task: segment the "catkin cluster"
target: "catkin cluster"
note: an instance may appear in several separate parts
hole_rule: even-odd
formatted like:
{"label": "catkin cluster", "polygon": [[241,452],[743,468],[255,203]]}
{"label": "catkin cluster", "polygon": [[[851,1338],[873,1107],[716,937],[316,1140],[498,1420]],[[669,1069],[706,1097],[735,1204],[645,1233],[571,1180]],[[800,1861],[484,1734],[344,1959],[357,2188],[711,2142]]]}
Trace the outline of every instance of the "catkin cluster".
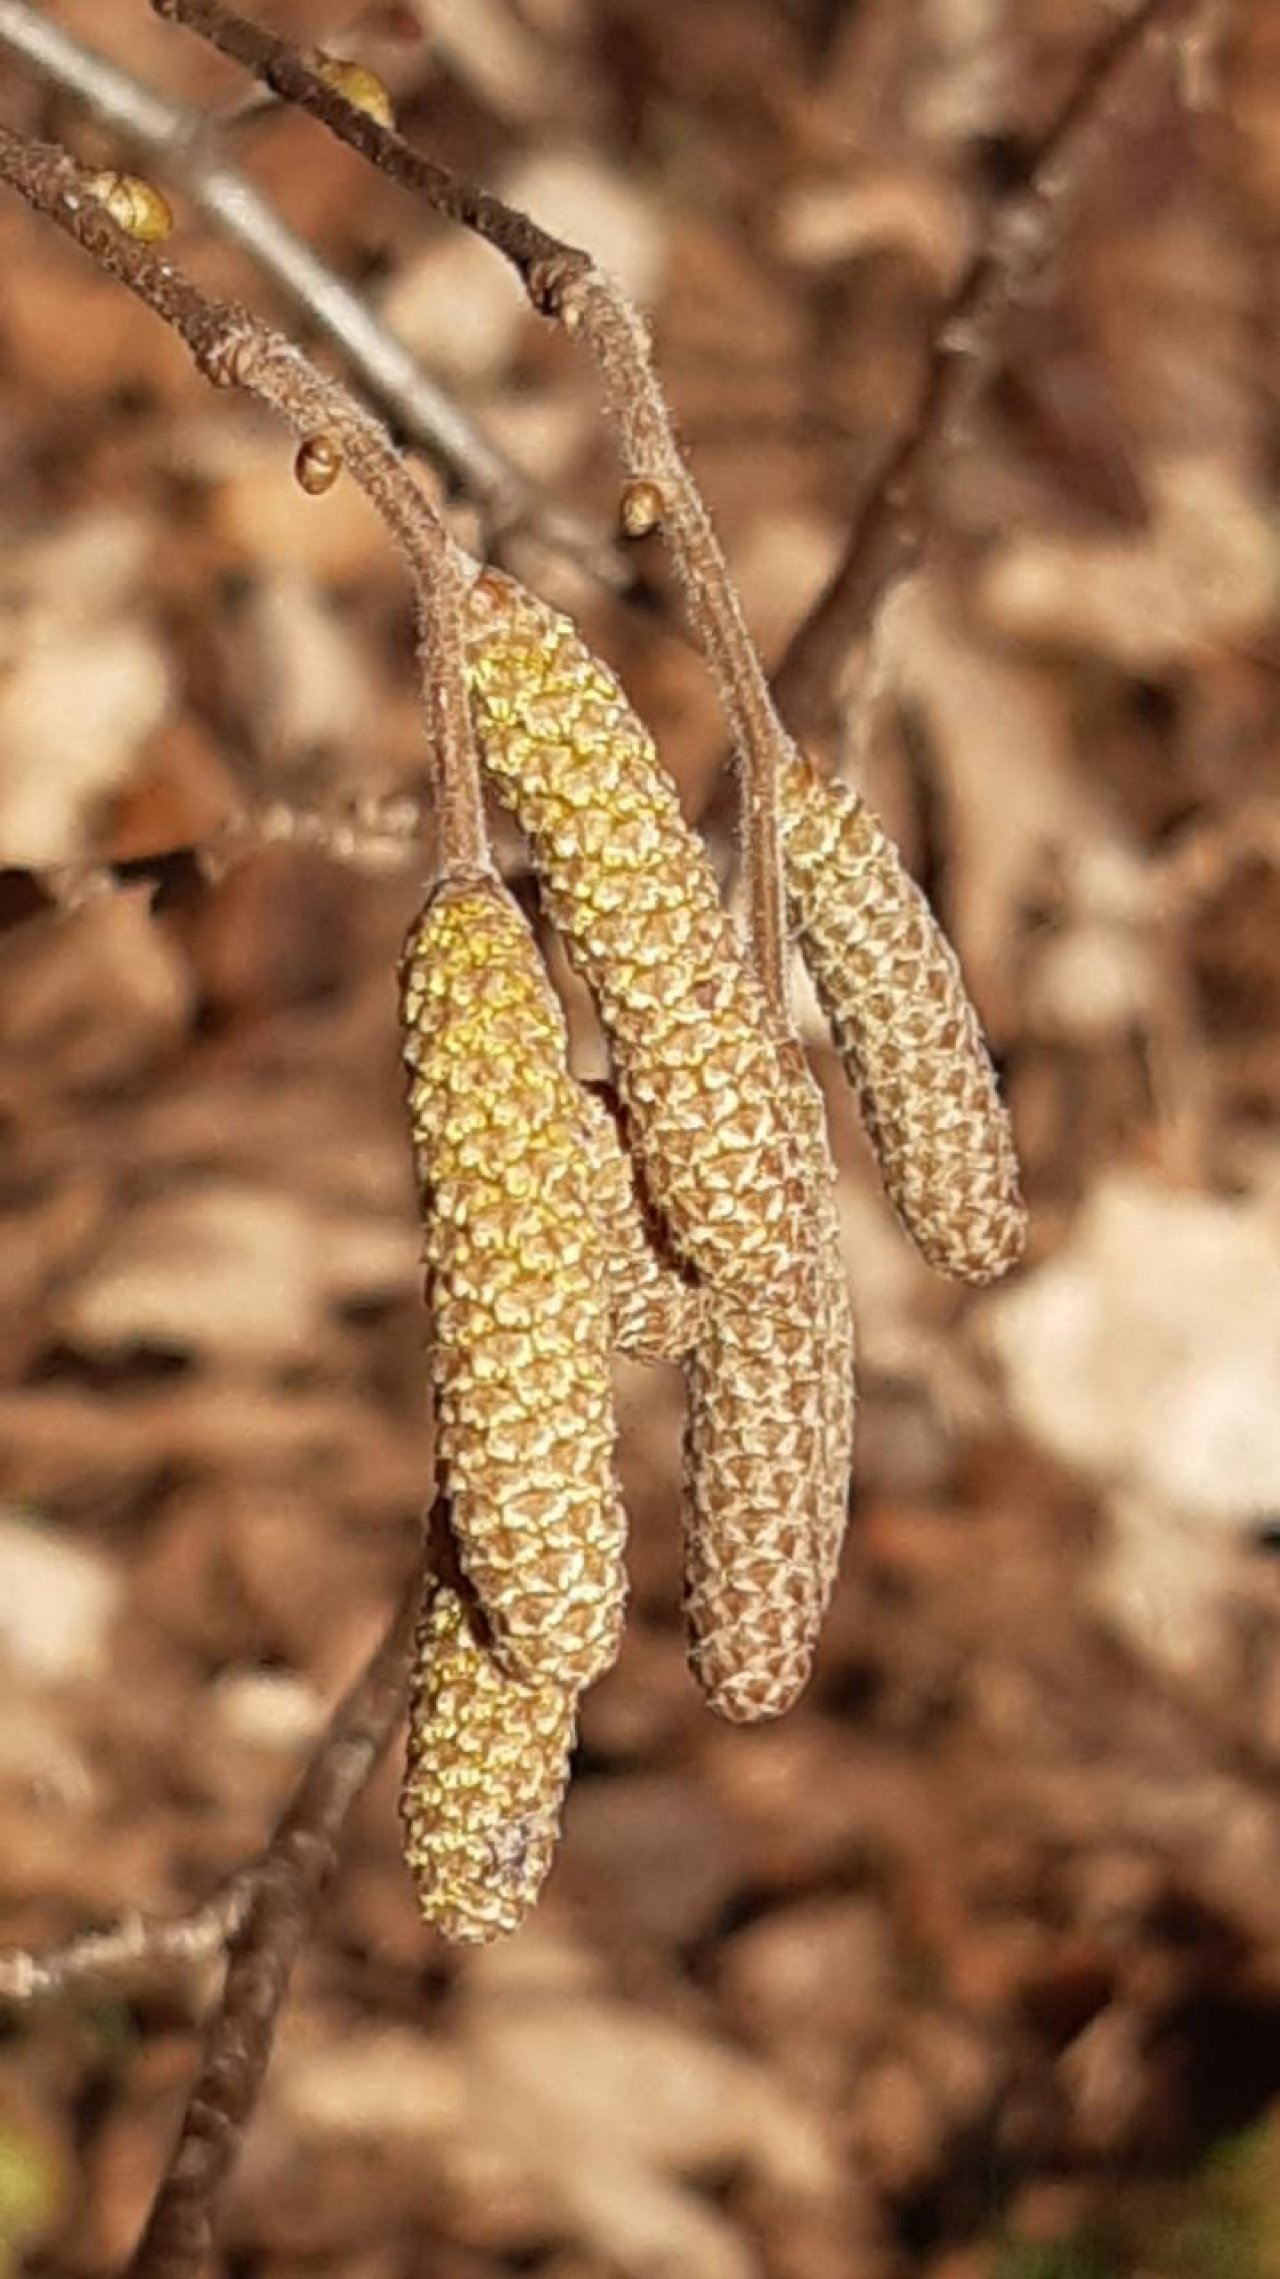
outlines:
{"label": "catkin cluster", "polygon": [[[788,1708],[806,1679],[845,1521],[852,1437],[852,1327],[828,1302],[831,1167],[821,1123],[801,1098],[788,1042],[777,1034],[722,903],[707,855],[683,818],[672,782],[615,677],[587,649],[573,624],[506,578],[489,572],[473,586],[465,638],[473,714],[483,767],[529,840],[551,915],[596,999],[646,1199],[703,1298],[687,1367],[686,1610],[693,1670],[711,1706],[734,1720],[776,1715]],[[822,1387],[840,1378],[850,1427],[833,1464]]]}
{"label": "catkin cluster", "polygon": [[[451,1938],[489,1938],[516,1925],[536,1895],[551,1860],[581,1692],[614,1658],[624,1605],[623,1520],[612,1469],[611,1350],[685,1369],[685,1604],[691,1667],[710,1705],[734,1721],[778,1715],[804,1686],[837,1567],[848,1505],[854,1417],[854,1336],[823,1105],[796,1043],[778,1030],[646,729],[572,624],[505,576],[486,571],[469,590],[463,637],[472,726],[486,780],[526,835],[548,914],[593,994],[611,1056],[612,1088],[580,1086],[567,1071],[565,1028],[527,924],[492,878],[448,882],[430,899],[405,948],[402,1007],[427,1261],[439,1466],[452,1547],[422,1620],[403,1805],[407,1854],[426,1916]],[[788,906],[901,1220],[932,1264],[977,1281],[1003,1271],[1020,1250],[1024,1225],[1009,1130],[953,954],[892,847],[860,802],[795,759],[780,784]]]}

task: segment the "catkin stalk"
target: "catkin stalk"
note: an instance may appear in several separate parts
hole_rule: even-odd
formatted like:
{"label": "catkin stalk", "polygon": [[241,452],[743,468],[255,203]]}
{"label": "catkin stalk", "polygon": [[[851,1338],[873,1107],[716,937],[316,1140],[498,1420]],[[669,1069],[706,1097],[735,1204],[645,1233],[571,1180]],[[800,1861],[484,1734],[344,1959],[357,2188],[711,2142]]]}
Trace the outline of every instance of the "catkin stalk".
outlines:
{"label": "catkin stalk", "polygon": [[797,761],[783,776],[784,875],[799,943],[861,1108],[890,1199],[906,1231],[929,1263],[940,1271],[978,1284],[995,1279],[1016,1262],[1024,1246],[1027,1225],[1011,1131],[979,1025],[955,955],[895,848],[857,794]]}
{"label": "catkin stalk", "polygon": [[461,1564],[491,1628],[495,1658],[510,1674],[577,1688],[599,1675],[616,1655],[623,1614],[625,1520],[614,1476],[609,1300],[579,1093],[566,1070],[564,1025],[527,924],[506,892],[491,880],[445,886],[434,895],[410,932],[401,969],[404,1050],[410,1073],[410,1113],[425,1229],[438,1454]]}
{"label": "catkin stalk", "polygon": [[404,1850],[423,1918],[453,1942],[486,1942],[516,1929],[537,1898],[553,1857],[574,1739],[575,1695],[552,1680],[514,1678],[497,1662],[472,1609],[454,1587],[441,1584],[429,1596],[421,1622],[410,1705],[408,1752],[401,1797]]}

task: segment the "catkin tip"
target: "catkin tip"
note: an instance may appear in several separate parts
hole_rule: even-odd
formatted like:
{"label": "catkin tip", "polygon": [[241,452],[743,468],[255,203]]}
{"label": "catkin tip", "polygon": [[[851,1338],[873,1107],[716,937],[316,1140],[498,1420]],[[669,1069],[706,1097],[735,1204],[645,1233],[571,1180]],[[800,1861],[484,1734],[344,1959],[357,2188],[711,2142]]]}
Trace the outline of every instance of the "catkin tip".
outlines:
{"label": "catkin tip", "polygon": [[499,1667],[470,1606],[452,1586],[439,1586],[430,1598],[421,1623],[410,1707],[408,1749],[401,1799],[404,1852],[423,1919],[453,1943],[487,1943],[517,1929],[537,1899],[553,1859],[574,1737],[574,1696],[556,1684],[515,1679]]}

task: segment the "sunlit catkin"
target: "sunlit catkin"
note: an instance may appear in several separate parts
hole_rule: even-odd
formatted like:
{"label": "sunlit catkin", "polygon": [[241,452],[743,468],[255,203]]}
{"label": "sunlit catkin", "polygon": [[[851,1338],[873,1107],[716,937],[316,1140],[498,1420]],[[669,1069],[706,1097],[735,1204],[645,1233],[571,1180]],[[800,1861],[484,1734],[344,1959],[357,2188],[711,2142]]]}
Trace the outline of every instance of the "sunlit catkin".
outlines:
{"label": "sunlit catkin", "polygon": [[430,1597],[421,1622],[409,1714],[408,1754],[401,1796],[404,1849],[422,1916],[451,1941],[484,1942],[514,1930],[534,1903],[553,1859],[574,1736],[574,1694],[551,1680],[514,1678],[497,1663],[472,1611],[455,1589],[441,1585]]}
{"label": "sunlit catkin", "polygon": [[781,1102],[778,1057],[760,990],[743,961],[706,855],[682,817],[675,789],[613,674],[589,653],[573,624],[504,576],[488,571],[471,588],[465,636],[474,725],[485,772],[529,838],[551,916],[597,1001],[645,1193],[660,1215],[679,1261],[709,1282],[746,1291],[795,1262],[808,1205],[796,1182],[794,1150]]}
{"label": "sunlit catkin", "polygon": [[691,1667],[710,1705],[729,1720],[747,1722],[780,1715],[792,1705],[807,1681],[823,1615],[833,1587],[847,1518],[854,1424],[854,1343],[852,1314],[839,1246],[831,1168],[821,1109],[806,1071],[795,1068],[787,1089],[813,1172],[815,1211],[802,1274],[772,1290],[764,1283],[751,1299],[725,1289],[705,1292],[699,1335],[688,1365],[688,1417],[685,1445],[685,1608]]}
{"label": "sunlit catkin", "polygon": [[512,1673],[577,1688],[602,1672],[617,1652],[624,1604],[624,1517],[614,1478],[609,1305],[590,1163],[583,1137],[581,1095],[566,1072],[564,1024],[526,923],[505,891],[492,881],[445,885],[411,928],[402,965],[402,1013],[411,1120],[425,1229],[438,1449],[460,1559],[493,1632],[495,1656]]}
{"label": "sunlit catkin", "polygon": [[905,1228],[927,1261],[942,1272],[978,1283],[994,1280],[1016,1262],[1023,1248],[1027,1226],[1010,1126],[958,961],[892,843],[857,795],[798,762],[785,773],[782,789],[785,877],[801,949],[861,1106],[889,1196]]}

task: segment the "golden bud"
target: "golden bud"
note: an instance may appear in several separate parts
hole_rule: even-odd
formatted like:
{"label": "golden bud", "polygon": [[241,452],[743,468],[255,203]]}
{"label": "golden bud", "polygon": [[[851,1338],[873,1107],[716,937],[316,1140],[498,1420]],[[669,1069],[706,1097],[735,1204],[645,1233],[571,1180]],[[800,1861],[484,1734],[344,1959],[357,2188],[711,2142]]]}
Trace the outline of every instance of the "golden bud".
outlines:
{"label": "golden bud", "polygon": [[319,433],[305,438],[297,450],[293,470],[295,480],[304,491],[313,496],[322,495],[333,488],[342,470],[343,462],[341,447],[336,437],[327,433]]}
{"label": "golden bud", "polygon": [[492,1632],[495,1660],[512,1674],[577,1688],[601,1673],[617,1654],[625,1598],[624,1516],[614,1477],[610,1316],[603,1251],[594,1211],[592,1166],[583,1141],[581,1095],[566,1071],[564,1023],[527,925],[509,895],[493,880],[442,887],[410,930],[401,971],[404,1051],[410,1074],[409,1104],[425,1229],[438,1451],[461,1563]]}
{"label": "golden bud", "polygon": [[390,130],[395,128],[394,108],[388,90],[375,73],[357,62],[316,49],[306,58],[316,76],[354,107],[372,118],[380,125]]}
{"label": "golden bud", "polygon": [[665,512],[665,499],[659,486],[650,480],[633,479],[624,484],[619,503],[619,519],[621,530],[626,537],[637,540],[650,534],[660,526]]}
{"label": "golden bud", "polygon": [[120,228],[142,243],[157,242],[167,237],[173,227],[173,214],[165,198],[150,182],[136,175],[109,170],[101,170],[85,175],[84,185],[89,194],[101,204]]}
{"label": "golden bud", "polygon": [[453,1942],[486,1942],[516,1929],[538,1896],[553,1857],[574,1738],[574,1695],[550,1681],[514,1678],[499,1666],[471,1609],[455,1589],[442,1585],[430,1597],[419,1630],[417,1660],[411,1695],[406,1770],[400,1796],[405,1852],[423,1918]]}

